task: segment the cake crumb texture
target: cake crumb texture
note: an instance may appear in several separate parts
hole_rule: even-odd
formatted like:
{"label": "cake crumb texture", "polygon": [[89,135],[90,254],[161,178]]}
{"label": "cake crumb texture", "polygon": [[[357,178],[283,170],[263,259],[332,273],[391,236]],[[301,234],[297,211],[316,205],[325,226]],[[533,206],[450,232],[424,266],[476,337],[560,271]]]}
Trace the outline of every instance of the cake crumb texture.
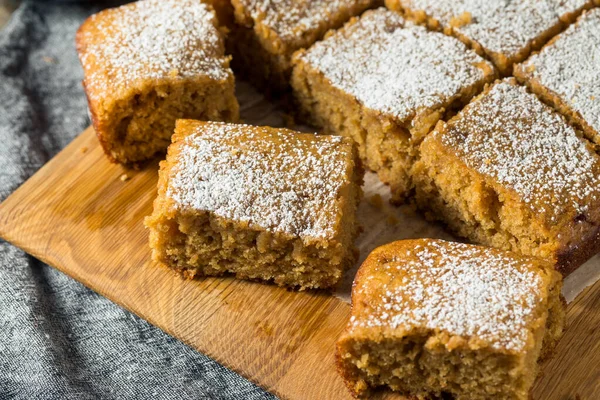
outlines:
{"label": "cake crumb texture", "polygon": [[77,48],[84,71],[84,86],[94,127],[105,152],[112,161],[130,165],[142,162],[167,149],[177,118],[236,121],[239,116],[239,107],[234,92],[234,79],[225,50],[224,37],[212,7],[199,0],[145,0],[102,11],[88,18],[76,33]]}
{"label": "cake crumb texture", "polygon": [[154,259],[180,272],[187,277],[230,274],[242,279],[256,279],[296,288],[329,288],[337,283],[356,258],[353,242],[357,234],[356,211],[361,193],[362,171],[353,142],[348,138],[294,132],[288,129],[186,120],[179,120],[165,161],[161,162],[158,191],[152,215],[145,220],[150,230],[150,242]]}
{"label": "cake crumb texture", "polygon": [[450,395],[456,399],[528,399],[529,390],[538,372],[538,360],[549,355],[560,337],[564,326],[564,308],[560,294],[561,278],[551,264],[535,258],[525,257],[491,248],[429,239],[419,239],[394,242],[374,250],[361,266],[355,281],[352,296],[352,316],[337,345],[337,363],[348,386],[356,395],[366,396],[371,388],[385,385],[406,395],[424,399]]}

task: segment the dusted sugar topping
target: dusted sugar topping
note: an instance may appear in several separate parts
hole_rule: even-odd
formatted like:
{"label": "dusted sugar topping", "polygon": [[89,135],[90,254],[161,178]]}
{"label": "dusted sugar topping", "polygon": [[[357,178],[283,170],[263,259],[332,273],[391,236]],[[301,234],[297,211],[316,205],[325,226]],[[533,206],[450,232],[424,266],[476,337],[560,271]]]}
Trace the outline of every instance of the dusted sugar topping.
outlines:
{"label": "dusted sugar topping", "polygon": [[[509,56],[513,56],[526,49],[529,43],[560,22],[560,18],[570,13],[576,12],[590,2],[588,0],[443,0],[400,0],[403,7],[412,10],[420,10],[439,21],[444,26],[454,26],[456,31],[477,42],[489,51]],[[455,21],[462,21],[457,25]]]}
{"label": "dusted sugar topping", "polygon": [[352,95],[365,106],[383,113],[389,114],[402,121],[407,121],[421,111],[445,107],[461,95],[463,91],[487,78],[483,66],[491,72],[493,67],[457,40],[439,33],[429,32],[425,28],[408,23],[396,13],[380,9],[364,14],[357,23],[347,26],[322,42],[317,43],[298,57],[322,73],[335,86]]}
{"label": "dusted sugar topping", "polygon": [[533,320],[538,317],[547,297],[547,293],[541,269],[524,259],[519,259],[499,250],[483,247],[437,240],[418,240],[413,248],[403,246],[404,253],[379,255],[375,265],[371,264],[369,270],[355,287],[353,296],[361,296],[368,305],[365,311],[351,318],[351,327],[381,327],[409,331],[414,328],[424,328],[462,337],[466,340],[474,339],[485,342],[493,348],[519,351],[526,345]]}
{"label": "dusted sugar topping", "polygon": [[529,73],[532,77],[538,79],[541,84],[556,94],[575,111],[580,114],[584,121],[596,132],[600,132],[600,9],[596,9],[585,14],[577,24],[573,25],[566,31],[553,43],[545,48],[538,54],[531,57],[524,65],[523,69]]}
{"label": "dusted sugar topping", "polygon": [[91,90],[87,93],[102,99],[107,92],[111,93],[124,88],[139,80],[161,79],[169,77],[192,78],[201,76],[219,80],[227,79],[231,73],[228,67],[228,60],[224,55],[224,45],[215,15],[211,8],[199,0],[143,0],[95,14],[85,22],[78,34],[80,56],[85,73],[86,84]]}
{"label": "dusted sugar topping", "polygon": [[375,2],[374,0],[238,0],[255,23],[265,26],[277,34],[283,42],[293,42],[298,41],[303,42],[305,37],[310,42],[319,39],[313,33],[324,33],[328,29],[335,28],[335,21],[342,23],[350,17],[360,12]]}
{"label": "dusted sugar topping", "polygon": [[442,134],[442,143],[456,151],[459,157],[471,168],[498,181],[500,184],[516,191],[522,200],[551,221],[556,221],[565,213],[585,213],[592,201],[596,201],[600,195],[600,159],[590,147],[562,117],[540,101],[523,87],[515,85],[511,78],[494,85],[489,92],[466,108],[447,124],[444,132],[435,131],[434,135]]}
{"label": "dusted sugar topping", "polygon": [[285,129],[254,127],[240,124],[206,123],[198,126],[178,144],[179,150],[176,167],[172,170],[167,195],[174,200],[179,208],[207,211],[224,218],[239,222],[246,222],[253,226],[270,231],[284,233],[295,236],[317,238],[330,238],[336,236],[340,218],[339,198],[343,187],[349,184],[353,166],[352,145],[349,140],[341,137],[301,134]]}

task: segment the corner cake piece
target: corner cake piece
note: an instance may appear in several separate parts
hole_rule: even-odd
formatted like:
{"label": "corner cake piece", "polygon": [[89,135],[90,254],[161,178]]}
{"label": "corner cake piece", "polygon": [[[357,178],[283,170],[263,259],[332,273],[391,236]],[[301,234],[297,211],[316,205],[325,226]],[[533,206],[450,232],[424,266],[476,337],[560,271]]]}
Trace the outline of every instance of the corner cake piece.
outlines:
{"label": "corner cake piece", "polygon": [[312,123],[323,128],[328,133],[351,137],[357,142],[362,160],[368,168],[377,172],[381,180],[390,185],[394,201],[402,201],[411,187],[408,172],[416,155],[419,143],[441,118],[466,104],[473,96],[482,90],[485,83],[493,80],[496,75],[492,66],[457,40],[407,22],[398,14],[382,8],[365,12],[360,19],[354,19],[343,28],[310,48],[295,55],[292,84],[297,101]]}
{"label": "corner cake piece", "polygon": [[558,114],[510,78],[493,85],[447,123],[440,123],[421,145],[419,161],[414,164],[413,172],[416,189],[416,203],[420,208],[432,211],[430,217],[441,219],[456,233],[474,242],[551,260],[564,275],[568,274],[600,250],[600,159],[588,142]]}
{"label": "corner cake piece", "polygon": [[233,67],[237,74],[250,79],[252,83],[271,94],[286,91],[289,87],[292,54],[299,49],[308,47],[323,37],[328,30],[339,27],[353,16],[357,15],[372,6],[382,4],[381,0],[231,0],[235,10],[235,23],[229,36],[228,46],[233,55]]}
{"label": "corner cake piece", "polygon": [[154,259],[190,277],[230,273],[239,278],[273,281],[277,284],[301,288],[327,288],[335,285],[356,257],[353,242],[358,230],[355,215],[361,191],[362,172],[354,144],[347,138],[299,133],[285,129],[187,120],[178,120],[166,160],[160,163],[158,191],[153,214],[146,219]]}
{"label": "corner cake piece", "polygon": [[177,118],[192,118],[235,122],[238,118],[238,104],[234,94],[234,79],[225,50],[224,38],[218,27],[218,22],[212,7],[199,0],[146,0],[103,11],[88,18],[79,29],[76,36],[77,48],[84,71],[84,82],[93,124],[104,151],[112,161],[127,164],[135,164],[166,150]]}
{"label": "corner cake piece", "polygon": [[482,55],[487,55],[504,76],[511,73],[513,64],[523,61],[532,51],[538,49],[570,23],[586,8],[592,7],[593,0],[541,0],[537,1],[527,0],[497,1],[473,0],[386,0],[386,4],[389,8],[403,13],[407,18],[443,31],[458,38]]}
{"label": "corner cake piece", "polygon": [[524,83],[545,102],[553,106],[564,115],[576,126],[583,131],[587,138],[595,143],[597,150],[600,150],[600,9],[595,9],[584,14],[578,22],[543,48],[541,52],[515,68],[515,76]]}
{"label": "corner cake piece", "polygon": [[485,247],[427,239],[399,241],[377,248],[367,258],[357,273],[352,294],[352,315],[345,331],[338,341],[336,354],[338,368],[350,390],[357,396],[368,394],[368,389],[384,385],[417,398],[445,398],[449,395],[456,400],[526,400],[538,371],[538,361],[551,355],[562,333],[565,315],[564,302],[560,293],[562,284],[560,275],[552,269],[552,265],[541,260]]}

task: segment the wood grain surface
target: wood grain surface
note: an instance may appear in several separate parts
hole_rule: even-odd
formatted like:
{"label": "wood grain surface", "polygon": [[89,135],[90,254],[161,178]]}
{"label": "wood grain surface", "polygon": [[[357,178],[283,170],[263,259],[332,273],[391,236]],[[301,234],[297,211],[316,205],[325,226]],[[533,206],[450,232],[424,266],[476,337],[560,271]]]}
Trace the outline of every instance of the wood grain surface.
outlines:
{"label": "wood grain surface", "polygon": [[[188,281],[151,261],[143,218],[150,213],[155,191],[157,164],[150,165],[140,171],[131,171],[109,163],[102,154],[92,129],[88,129],[0,205],[0,236],[81,282],[87,286],[284,399],[350,399],[349,395],[335,369],[333,358],[334,343],[349,317],[349,305],[325,292],[295,292],[271,286],[225,278]],[[543,367],[543,376],[535,383],[534,400],[600,399],[600,282],[596,282],[569,305],[568,328],[558,347],[557,355]],[[400,398],[383,391],[377,398]]]}

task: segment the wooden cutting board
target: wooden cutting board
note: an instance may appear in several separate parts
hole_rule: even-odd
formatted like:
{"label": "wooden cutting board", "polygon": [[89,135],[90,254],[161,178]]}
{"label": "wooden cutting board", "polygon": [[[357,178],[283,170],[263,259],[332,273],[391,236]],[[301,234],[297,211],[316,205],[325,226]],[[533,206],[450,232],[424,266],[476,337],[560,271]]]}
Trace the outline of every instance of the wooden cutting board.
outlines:
{"label": "wooden cutting board", "polygon": [[[150,213],[156,191],[157,165],[151,165],[141,171],[129,171],[106,160],[90,127],[0,205],[0,236],[43,261],[55,267],[120,305],[284,399],[350,399],[349,395],[335,369],[333,355],[334,343],[349,317],[349,305],[325,292],[294,292],[276,287],[226,278],[186,281],[170,271],[151,262],[143,218]],[[570,304],[568,310],[568,328],[558,347],[556,357],[546,364],[534,390],[534,400],[600,399],[600,282],[596,282]],[[400,398],[384,391],[378,398]]]}

